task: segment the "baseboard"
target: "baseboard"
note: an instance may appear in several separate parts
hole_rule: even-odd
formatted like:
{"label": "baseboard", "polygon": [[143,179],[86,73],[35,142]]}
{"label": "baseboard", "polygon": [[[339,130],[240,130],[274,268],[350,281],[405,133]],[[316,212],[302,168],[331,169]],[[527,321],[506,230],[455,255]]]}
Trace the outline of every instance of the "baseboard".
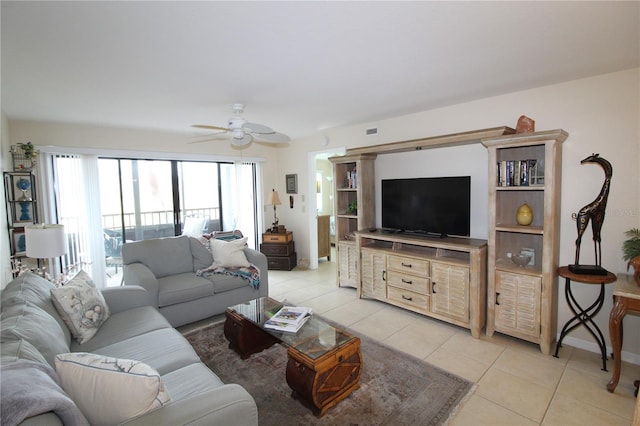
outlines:
{"label": "baseboard", "polygon": [[[580,339],[568,336],[566,336],[563,341],[563,347],[564,344],[599,354],[600,352],[600,347],[594,342],[590,342]],[[623,361],[638,365],[640,365],[640,354],[636,354],[631,352],[621,351],[621,358]],[[610,346],[607,346],[607,356],[610,360],[611,357],[612,349]],[[556,335],[556,341],[560,337]]]}

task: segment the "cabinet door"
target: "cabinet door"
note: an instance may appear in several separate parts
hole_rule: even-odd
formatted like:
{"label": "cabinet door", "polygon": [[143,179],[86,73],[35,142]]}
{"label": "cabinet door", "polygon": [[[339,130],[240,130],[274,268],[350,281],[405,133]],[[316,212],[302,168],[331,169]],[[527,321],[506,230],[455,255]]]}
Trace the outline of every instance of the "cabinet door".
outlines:
{"label": "cabinet door", "polygon": [[387,290],[385,278],[386,272],[386,255],[376,250],[361,249],[362,258],[361,277],[362,295],[373,297],[380,299],[387,299]]}
{"label": "cabinet door", "polygon": [[435,313],[464,321],[469,321],[469,268],[465,267],[445,264],[431,261],[431,268],[432,293],[431,298],[431,311]]}
{"label": "cabinet door", "polygon": [[348,242],[340,242],[338,245],[338,254],[339,272],[338,283],[340,286],[344,285],[354,287],[357,285],[357,250],[355,244]]}
{"label": "cabinet door", "polygon": [[500,271],[496,271],[495,304],[495,328],[499,331],[509,333],[517,333],[535,337],[540,337],[541,278],[533,276]]}

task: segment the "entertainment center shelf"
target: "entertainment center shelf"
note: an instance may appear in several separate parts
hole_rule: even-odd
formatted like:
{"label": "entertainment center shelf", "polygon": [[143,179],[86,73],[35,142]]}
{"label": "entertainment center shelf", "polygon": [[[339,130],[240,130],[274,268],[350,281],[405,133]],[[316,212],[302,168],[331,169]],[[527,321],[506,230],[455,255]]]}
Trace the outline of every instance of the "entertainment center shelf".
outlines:
{"label": "entertainment center shelf", "polygon": [[485,323],[487,241],[479,239],[444,237],[445,238],[399,233],[391,233],[378,229],[372,230],[368,229],[355,232],[356,250],[360,255],[361,260],[357,278],[357,294],[358,298],[369,297],[419,313],[470,329],[473,337],[478,338]]}

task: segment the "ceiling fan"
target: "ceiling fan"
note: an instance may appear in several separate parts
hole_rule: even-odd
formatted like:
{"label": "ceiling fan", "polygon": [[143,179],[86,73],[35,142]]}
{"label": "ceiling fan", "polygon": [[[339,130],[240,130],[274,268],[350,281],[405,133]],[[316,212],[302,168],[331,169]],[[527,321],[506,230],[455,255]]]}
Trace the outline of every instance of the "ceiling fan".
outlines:
{"label": "ceiling fan", "polygon": [[231,138],[231,145],[241,147],[248,145],[254,140],[261,142],[272,144],[278,144],[290,142],[290,138],[286,135],[275,131],[269,127],[261,124],[253,123],[248,122],[242,115],[244,111],[244,104],[238,103],[232,105],[233,117],[229,118],[227,127],[208,125],[193,125],[192,127],[201,129],[214,130],[220,131],[204,139],[192,143],[203,142],[220,138]]}

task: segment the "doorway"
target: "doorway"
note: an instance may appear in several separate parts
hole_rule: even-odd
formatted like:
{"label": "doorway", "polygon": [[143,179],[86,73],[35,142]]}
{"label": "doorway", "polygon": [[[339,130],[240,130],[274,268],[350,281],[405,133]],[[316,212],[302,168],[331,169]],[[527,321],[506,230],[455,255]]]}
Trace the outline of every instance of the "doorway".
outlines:
{"label": "doorway", "polygon": [[[345,155],[346,148],[342,147],[308,153],[308,193],[316,195],[308,197],[308,215],[310,254],[310,260],[309,267],[312,269],[318,269],[319,254],[325,253],[319,253],[318,216],[328,216],[329,224],[329,241],[335,238],[334,226],[331,225],[335,223],[334,200],[334,193],[335,187],[333,179],[333,165],[327,158],[334,156]],[[330,255],[327,259],[324,255],[323,258],[329,261],[335,261],[335,256]],[[325,233],[325,228],[321,227]]]}

